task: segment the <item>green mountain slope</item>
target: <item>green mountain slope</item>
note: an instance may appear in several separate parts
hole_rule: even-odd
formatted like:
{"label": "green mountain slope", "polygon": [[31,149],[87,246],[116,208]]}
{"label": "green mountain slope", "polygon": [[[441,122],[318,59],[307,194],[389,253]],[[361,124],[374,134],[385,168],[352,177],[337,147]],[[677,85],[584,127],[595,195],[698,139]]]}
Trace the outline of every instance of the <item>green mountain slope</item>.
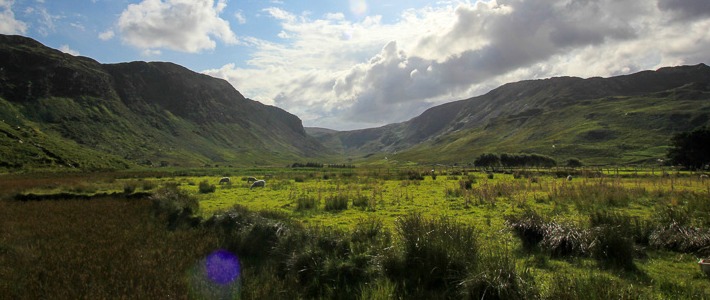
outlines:
{"label": "green mountain slope", "polygon": [[243,165],[283,163],[326,153],[325,147],[306,134],[299,118],[280,109],[245,98],[226,81],[193,72],[176,64],[139,62],[116,64],[101,64],[89,58],[72,56],[46,47],[31,39],[18,36],[0,35],[0,167],[9,168],[75,167],[93,169],[130,167],[136,164],[198,166],[206,164]]}
{"label": "green mountain slope", "polygon": [[471,161],[483,152],[531,152],[550,155],[559,160],[577,157],[588,163],[625,163],[656,160],[663,157],[671,136],[675,133],[710,125],[710,66],[701,65],[674,67],[609,78],[594,78],[586,79],[567,77],[525,81],[507,84],[481,96],[437,106],[406,122],[375,128],[355,131],[324,133],[315,136],[341,154],[375,160],[387,157],[402,161],[459,163]]}

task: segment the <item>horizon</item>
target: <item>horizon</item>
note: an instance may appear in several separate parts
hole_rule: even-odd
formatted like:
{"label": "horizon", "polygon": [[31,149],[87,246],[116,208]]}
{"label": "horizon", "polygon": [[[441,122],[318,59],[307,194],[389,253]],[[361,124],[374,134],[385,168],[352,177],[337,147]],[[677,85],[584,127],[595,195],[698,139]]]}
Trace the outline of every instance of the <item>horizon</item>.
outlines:
{"label": "horizon", "polygon": [[710,2],[666,0],[620,3],[610,0],[594,1],[558,0],[546,3],[530,0],[468,1],[396,1],[389,3],[362,0],[301,2],[297,1],[156,0],[128,1],[91,0],[59,2],[39,0],[16,1],[0,0],[0,33],[22,35],[69,54],[86,56],[105,64],[135,61],[164,61],[178,64],[196,72],[227,80],[245,97],[281,108],[299,117],[305,126],[343,131],[370,128],[406,121],[437,105],[482,95],[505,83],[563,76],[588,77],[609,77],[672,66],[710,63],[710,53],[704,50],[710,46]]}

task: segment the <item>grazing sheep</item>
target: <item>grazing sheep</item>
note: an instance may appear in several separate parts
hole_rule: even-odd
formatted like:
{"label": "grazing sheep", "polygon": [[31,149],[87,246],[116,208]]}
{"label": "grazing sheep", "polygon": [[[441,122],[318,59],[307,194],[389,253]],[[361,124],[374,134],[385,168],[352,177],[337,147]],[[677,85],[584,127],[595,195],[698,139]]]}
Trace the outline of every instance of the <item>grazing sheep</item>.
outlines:
{"label": "grazing sheep", "polygon": [[258,180],[254,177],[248,177],[247,179],[247,183],[249,183],[257,181]]}
{"label": "grazing sheep", "polygon": [[220,185],[224,183],[225,183],[229,184],[230,182],[230,178],[228,177],[222,177],[219,181],[219,183]]}
{"label": "grazing sheep", "polygon": [[573,178],[573,176],[571,175],[569,175],[566,177],[567,181],[571,181]]}
{"label": "grazing sheep", "polygon": [[261,188],[265,187],[265,180],[256,180],[258,181],[254,181],[250,188],[250,190],[255,187],[263,187]]}
{"label": "grazing sheep", "polygon": [[701,181],[708,180],[709,178],[707,174],[702,174],[701,173],[700,178]]}

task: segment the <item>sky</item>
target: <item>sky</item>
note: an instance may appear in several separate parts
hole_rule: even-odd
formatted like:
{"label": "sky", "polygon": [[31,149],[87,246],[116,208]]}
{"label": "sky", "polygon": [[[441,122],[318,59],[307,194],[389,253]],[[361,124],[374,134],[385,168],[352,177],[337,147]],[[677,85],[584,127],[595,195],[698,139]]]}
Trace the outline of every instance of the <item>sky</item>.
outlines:
{"label": "sky", "polygon": [[671,66],[710,63],[710,0],[548,0],[429,1],[411,0],[380,1],[368,0],[133,0],[0,0],[0,33],[29,36],[48,46],[70,54],[90,57],[102,63],[137,61],[168,61],[184,66],[191,70],[227,80],[246,97],[281,108],[301,118],[305,126],[346,130],[375,127],[407,120],[436,105],[481,95],[505,83],[558,76],[606,77]]}

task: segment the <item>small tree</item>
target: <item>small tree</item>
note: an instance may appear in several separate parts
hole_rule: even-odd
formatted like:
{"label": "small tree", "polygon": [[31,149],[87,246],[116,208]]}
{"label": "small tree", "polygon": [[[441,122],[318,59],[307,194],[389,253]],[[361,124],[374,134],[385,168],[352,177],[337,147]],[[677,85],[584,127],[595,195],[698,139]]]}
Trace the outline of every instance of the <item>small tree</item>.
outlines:
{"label": "small tree", "polygon": [[497,155],[493,153],[484,153],[475,159],[474,164],[478,167],[490,167],[494,168],[500,165],[500,157]]}
{"label": "small tree", "polygon": [[710,129],[704,128],[688,132],[684,132],[674,135],[671,140],[671,147],[668,151],[667,156],[673,165],[681,165],[690,169],[699,169],[710,162]]}
{"label": "small tree", "polygon": [[571,158],[566,162],[566,166],[572,168],[582,167],[583,165],[583,163],[577,158]]}

